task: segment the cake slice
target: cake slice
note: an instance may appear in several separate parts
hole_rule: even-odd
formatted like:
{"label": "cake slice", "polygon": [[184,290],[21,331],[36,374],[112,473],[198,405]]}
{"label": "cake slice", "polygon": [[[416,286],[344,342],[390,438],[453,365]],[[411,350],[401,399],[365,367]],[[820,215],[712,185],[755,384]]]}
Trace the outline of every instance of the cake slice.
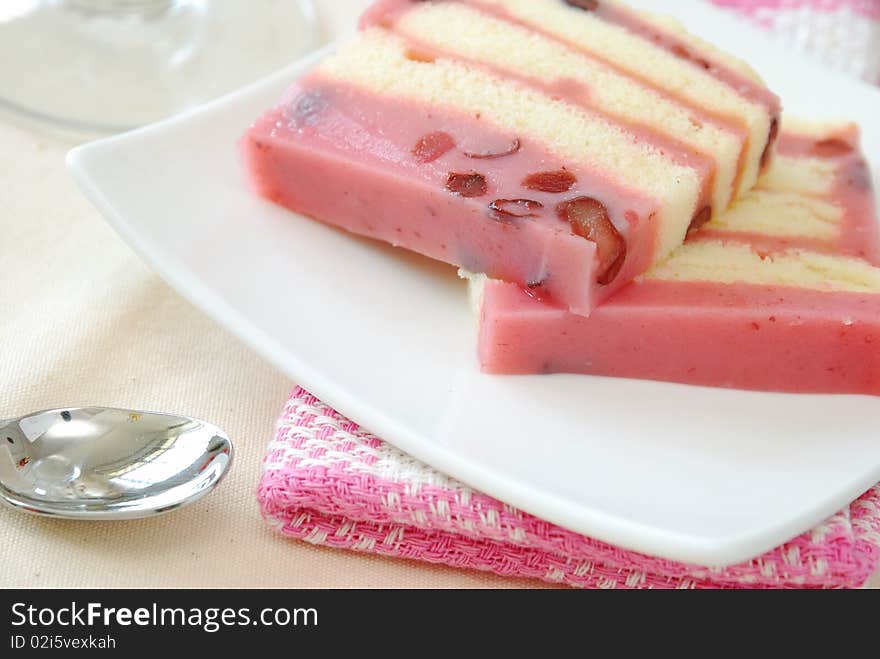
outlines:
{"label": "cake slice", "polygon": [[522,374],[565,372],[661,380],[692,384],[775,391],[880,394],[880,243],[869,174],[859,150],[855,126],[815,126],[786,124],[775,162],[754,191],[692,236],[667,260],[625,288],[586,319],[570,313],[544,298],[545,292],[491,280],[482,285],[479,355],[483,369],[491,373]]}
{"label": "cake slice", "polygon": [[584,316],[628,282],[670,254],[690,231],[706,223],[752,186],[771,161],[778,128],[779,103],[747,66],[689,35],[673,24],[632,12],[616,2],[572,0],[440,0],[434,1],[386,0],[373,5],[363,17],[360,34],[297,82],[278,106],[255,122],[241,143],[253,188],[266,198],[318,220],[508,282],[542,286],[565,308]]}

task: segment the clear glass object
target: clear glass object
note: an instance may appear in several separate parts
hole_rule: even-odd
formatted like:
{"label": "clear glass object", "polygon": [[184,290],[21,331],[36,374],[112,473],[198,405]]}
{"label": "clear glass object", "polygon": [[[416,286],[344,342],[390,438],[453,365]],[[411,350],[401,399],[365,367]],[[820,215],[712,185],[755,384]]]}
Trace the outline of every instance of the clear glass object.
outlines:
{"label": "clear glass object", "polygon": [[0,0],[0,104],[30,117],[70,129],[102,133],[119,132],[161,119],[219,96],[281,68],[317,45],[319,37],[312,0]]}

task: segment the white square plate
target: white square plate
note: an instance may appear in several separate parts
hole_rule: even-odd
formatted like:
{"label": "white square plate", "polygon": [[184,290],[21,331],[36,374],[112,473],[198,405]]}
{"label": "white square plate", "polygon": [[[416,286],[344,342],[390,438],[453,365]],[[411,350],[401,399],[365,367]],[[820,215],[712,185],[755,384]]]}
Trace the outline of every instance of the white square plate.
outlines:
{"label": "white square plate", "polygon": [[[289,82],[314,63],[314,56],[256,84],[188,114],[140,130],[80,147],[69,155],[69,165],[81,187],[123,237],[170,284],[315,395],[401,449],[480,490],[552,522],[605,541],[658,556],[707,565],[722,565],[751,558],[810,528],[880,481],[880,399],[870,397],[765,394],[583,376],[492,377],[479,373],[475,353],[475,322],[456,270],[311,222],[254,197],[246,188],[235,143],[250,122],[277,101]],[[805,63],[702,3],[678,2],[665,4],[694,30],[733,52],[743,52],[783,96],[787,109],[801,116],[850,117],[863,125],[865,150],[880,173],[880,92]]]}

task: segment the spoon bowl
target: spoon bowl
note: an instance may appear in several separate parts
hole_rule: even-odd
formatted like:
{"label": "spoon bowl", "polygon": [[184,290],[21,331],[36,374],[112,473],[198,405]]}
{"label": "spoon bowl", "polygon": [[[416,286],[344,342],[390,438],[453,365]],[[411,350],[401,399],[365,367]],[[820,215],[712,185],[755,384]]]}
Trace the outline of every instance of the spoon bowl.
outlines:
{"label": "spoon bowl", "polygon": [[206,495],[220,482],[232,460],[233,448],[229,438],[217,427],[189,417],[111,408],[89,407],[42,411],[0,423],[0,500],[19,510],[54,517],[80,519],[135,519],[161,514],[191,503]]}

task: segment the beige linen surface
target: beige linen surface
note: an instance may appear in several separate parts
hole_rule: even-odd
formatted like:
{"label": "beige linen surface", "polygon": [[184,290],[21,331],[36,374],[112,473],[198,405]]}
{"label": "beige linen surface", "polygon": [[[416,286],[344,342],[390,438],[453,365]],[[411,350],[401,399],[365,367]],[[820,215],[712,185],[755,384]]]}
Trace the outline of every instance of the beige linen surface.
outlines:
{"label": "beige linen surface", "polygon": [[[228,477],[213,494],[191,507],[162,517],[138,521],[100,523],[47,520],[0,508],[0,537],[5,554],[0,566],[0,587],[496,587],[537,585],[481,574],[352,554],[296,543],[273,534],[261,520],[255,498],[261,459],[275,420],[293,384],[171,290],[134,255],[76,189],[64,167],[64,154],[75,142],[0,113],[0,387],[0,419],[44,408],[97,404],[176,412],[208,419],[226,430],[236,443],[237,457]],[[366,0],[334,0],[321,3],[324,34],[330,37],[351,26]]]}
{"label": "beige linen surface", "polygon": [[[318,548],[280,538],[262,524],[254,496],[263,451],[292,383],[175,293],[137,259],[75,188],[63,165],[64,154],[73,143],[4,114],[0,119],[0,419],[44,408],[97,404],[176,412],[208,419],[226,430],[237,444],[237,458],[227,480],[209,497],[186,509],[153,519],[111,523],[46,520],[0,508],[0,530],[5,557],[0,564],[0,587],[532,587],[541,584]],[[334,0],[324,30],[330,35],[349,25],[364,0]]]}

